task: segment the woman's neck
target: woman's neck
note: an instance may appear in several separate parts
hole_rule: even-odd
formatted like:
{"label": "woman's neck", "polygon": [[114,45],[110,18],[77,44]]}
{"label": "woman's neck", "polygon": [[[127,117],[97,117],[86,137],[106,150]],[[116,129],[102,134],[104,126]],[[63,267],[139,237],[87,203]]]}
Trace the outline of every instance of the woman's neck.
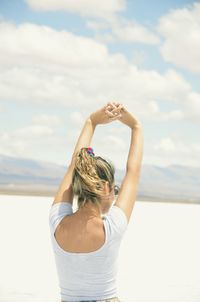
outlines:
{"label": "woman's neck", "polygon": [[78,213],[87,217],[87,216],[93,218],[93,217],[95,218],[96,217],[101,218],[102,212],[100,208],[99,210],[99,207],[92,202],[91,201],[87,201],[86,203],[77,210]]}

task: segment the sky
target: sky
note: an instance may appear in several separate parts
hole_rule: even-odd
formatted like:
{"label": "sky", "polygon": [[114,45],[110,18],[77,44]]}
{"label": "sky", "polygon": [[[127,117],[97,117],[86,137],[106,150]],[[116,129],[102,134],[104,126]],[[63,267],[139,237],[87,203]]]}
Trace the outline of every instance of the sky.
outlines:
{"label": "sky", "polygon": [[[1,117],[0,138],[0,154],[68,165],[84,123],[91,113],[114,101],[121,103],[136,117],[142,122],[144,133],[144,142],[143,163],[165,167],[171,164],[198,167],[200,166],[200,91],[199,83],[200,75],[200,2],[181,0],[160,1],[101,0],[82,0],[78,1],[68,0],[0,0],[0,113]],[[118,169],[125,169],[130,144],[131,130],[118,120],[108,124],[97,126],[91,142],[95,154],[110,159]]]}

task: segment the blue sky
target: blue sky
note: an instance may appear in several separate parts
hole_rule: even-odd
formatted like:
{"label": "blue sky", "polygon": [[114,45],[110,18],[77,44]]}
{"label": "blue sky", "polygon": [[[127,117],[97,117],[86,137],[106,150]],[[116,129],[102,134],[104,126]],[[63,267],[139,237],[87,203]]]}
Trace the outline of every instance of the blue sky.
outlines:
{"label": "blue sky", "polygon": [[[69,163],[77,139],[85,120],[90,114],[110,101],[116,100],[123,104],[143,122],[145,139],[143,163],[164,166],[172,164],[199,166],[200,158],[199,122],[200,118],[200,90],[199,85],[200,63],[200,2],[186,1],[142,1],[108,0],[100,1],[45,0],[7,1],[0,1],[0,78],[0,109],[1,119],[0,142],[0,154],[44,160],[65,165]],[[118,168],[125,169],[130,140],[130,130],[118,121],[111,124],[97,127],[92,141],[92,145],[97,154],[111,159]]]}

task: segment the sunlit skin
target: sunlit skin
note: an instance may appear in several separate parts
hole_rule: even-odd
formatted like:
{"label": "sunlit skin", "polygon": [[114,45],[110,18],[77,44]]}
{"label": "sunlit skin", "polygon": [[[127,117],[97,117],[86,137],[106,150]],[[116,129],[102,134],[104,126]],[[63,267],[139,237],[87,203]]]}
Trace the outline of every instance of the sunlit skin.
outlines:
{"label": "sunlit skin", "polygon": [[104,186],[104,191],[105,195],[101,199],[101,209],[91,201],[87,200],[87,203],[70,216],[66,216],[62,221],[58,227],[55,233],[55,237],[60,246],[65,250],[71,252],[85,252],[85,253],[97,250],[102,246],[105,241],[105,232],[103,222],[101,215],[107,212],[111,206],[114,199],[115,198],[114,185],[111,191],[109,190],[108,181]]}

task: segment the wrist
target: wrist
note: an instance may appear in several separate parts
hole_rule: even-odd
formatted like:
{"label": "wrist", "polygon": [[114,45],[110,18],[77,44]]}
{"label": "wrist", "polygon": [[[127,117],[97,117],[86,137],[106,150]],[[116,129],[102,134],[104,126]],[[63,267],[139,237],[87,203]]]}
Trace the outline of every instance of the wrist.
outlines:
{"label": "wrist", "polygon": [[96,127],[98,124],[93,117],[92,114],[87,118],[87,121],[91,124],[92,124],[93,127]]}
{"label": "wrist", "polygon": [[142,127],[142,123],[140,122],[136,122],[138,123],[134,123],[133,125],[130,125],[130,128],[133,129],[141,129]]}

